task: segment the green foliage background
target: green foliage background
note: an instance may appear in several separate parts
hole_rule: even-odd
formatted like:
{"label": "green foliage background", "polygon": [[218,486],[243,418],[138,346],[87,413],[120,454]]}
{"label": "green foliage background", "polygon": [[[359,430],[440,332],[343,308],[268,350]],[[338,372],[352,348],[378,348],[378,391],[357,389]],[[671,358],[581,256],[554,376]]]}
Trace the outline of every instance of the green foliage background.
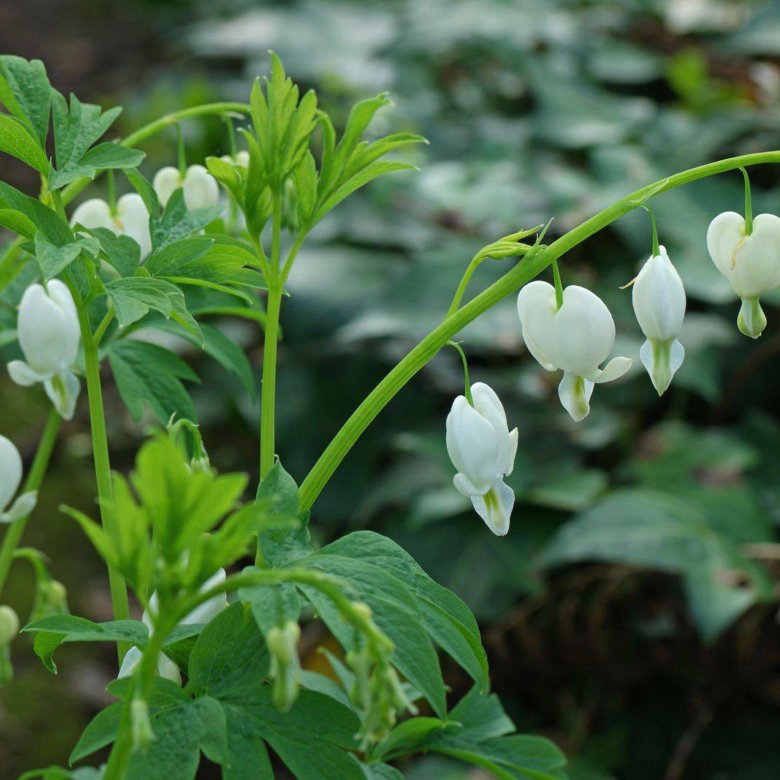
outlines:
{"label": "green foliage background", "polygon": [[[736,173],[700,182],[654,199],[660,237],[683,276],[689,296],[685,364],[661,401],[636,360],[642,339],[633,318],[627,284],[651,249],[646,215],[629,215],[563,260],[564,282],[584,284],[602,295],[614,314],[619,334],[615,352],[636,358],[629,379],[597,389],[590,417],[575,426],[558,405],[554,381],[524,352],[513,300],[508,300],[463,332],[474,378],[496,388],[520,434],[520,452],[511,483],[519,498],[508,538],[492,537],[452,487],[443,420],[462,382],[457,355],[443,353],[391,405],[350,455],[315,507],[312,528],[321,543],[349,530],[377,529],[400,543],[438,580],[465,599],[483,625],[495,687],[519,728],[553,737],[572,758],[572,780],[710,778],[761,780],[780,776],[780,630],[777,624],[777,525],[780,520],[778,400],[779,311],[768,305],[769,328],[755,344],[740,336],[735,327],[737,304],[706,255],[705,231],[715,213],[741,207],[741,179]],[[124,103],[123,132],[170,110],[211,96],[242,100],[252,77],[267,68],[267,48],[277,50],[294,79],[317,90],[321,101],[341,124],[352,101],[387,89],[397,108],[379,115],[377,132],[418,131],[432,142],[413,159],[421,171],[397,174],[367,189],[330,216],[295,266],[283,315],[279,373],[279,450],[287,469],[300,480],[347,415],[400,356],[441,318],[472,252],[499,236],[554,218],[554,236],[633,189],[677,170],[734,154],[777,148],[780,137],[780,10],[774,2],[662,0],[439,0],[141,3],[73,3],[57,34],[15,9],[18,36],[3,32],[2,51],[45,58],[54,84],[90,99]],[[22,640],[15,645],[17,675],[0,708],[0,769],[8,778],[33,765],[62,761],[89,716],[105,703],[112,654],[62,648],[61,678],[51,681]],[[29,539],[51,555],[54,574],[68,585],[73,610],[105,620],[109,607],[100,565],[87,545],[55,509],[61,500],[90,510],[91,480],[85,410],[69,426]],[[212,460],[222,469],[254,470],[258,410],[248,402],[241,381],[193,350],[184,352],[203,382],[192,390]],[[32,452],[44,413],[43,401],[0,378],[3,430]],[[118,465],[131,459],[140,432],[116,395],[109,393],[109,420]],[[191,161],[227,148],[219,122],[186,124]],[[780,174],[767,166],[753,176],[755,212],[780,210]],[[416,780],[472,777],[457,764],[426,758],[403,772]],[[222,329],[260,365],[259,333],[245,322],[225,322]],[[173,133],[148,145],[147,174],[175,159]],[[26,571],[16,571],[9,593],[22,612],[31,599]],[[499,261],[481,266],[473,287],[491,282],[505,266]],[[6,158],[1,159],[0,173],[30,187]],[[94,56],[74,61],[68,54],[86,40]],[[470,684],[453,669],[447,682],[461,694]],[[112,77],[105,49],[118,60]]]}

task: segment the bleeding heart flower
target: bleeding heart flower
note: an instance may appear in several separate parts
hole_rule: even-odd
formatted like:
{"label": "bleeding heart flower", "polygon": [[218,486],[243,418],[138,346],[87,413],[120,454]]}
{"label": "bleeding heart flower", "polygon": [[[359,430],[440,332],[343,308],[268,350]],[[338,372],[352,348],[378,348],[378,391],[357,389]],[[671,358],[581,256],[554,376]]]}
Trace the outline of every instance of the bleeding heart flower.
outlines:
{"label": "bleeding heart flower", "polygon": [[217,205],[219,201],[219,187],[215,178],[202,165],[193,165],[188,168],[184,177],[178,169],[171,166],[165,167],[158,171],[153,180],[153,186],[161,204],[165,206],[175,190],[181,188],[183,192],[184,200],[187,209],[192,210],[211,207]]}
{"label": "bleeding heart flower", "polygon": [[23,472],[22,459],[15,445],[7,438],[0,434],[0,523],[10,523],[27,516],[35,508],[37,493],[33,491],[22,494],[11,504],[12,499],[16,494],[20,484]]}
{"label": "bleeding heart flower", "polygon": [[100,199],[90,199],[78,206],[71,219],[72,227],[78,224],[88,229],[106,228],[117,235],[126,235],[136,241],[141,249],[140,260],[145,260],[151,252],[152,244],[149,223],[150,215],[143,200],[138,193],[128,193],[118,199],[115,212],[113,214],[108,203]]}

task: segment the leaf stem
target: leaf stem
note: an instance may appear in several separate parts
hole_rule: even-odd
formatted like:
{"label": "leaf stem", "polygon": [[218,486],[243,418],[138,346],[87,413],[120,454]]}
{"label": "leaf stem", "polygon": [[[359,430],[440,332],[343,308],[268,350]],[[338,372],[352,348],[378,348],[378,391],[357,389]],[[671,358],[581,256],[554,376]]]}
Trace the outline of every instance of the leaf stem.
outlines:
{"label": "leaf stem", "polygon": [[552,264],[556,301],[556,306],[559,310],[563,304],[563,287],[560,272],[557,261],[553,259]]}
{"label": "leaf stem", "polygon": [[473,399],[471,391],[471,386],[467,359],[464,351],[458,342],[450,340],[446,345],[453,347],[458,353],[461,359],[464,373],[464,395],[470,406],[473,406]]}
{"label": "leaf stem", "polygon": [[334,472],[368,426],[400,390],[464,327],[485,311],[535,277],[555,260],[577,245],[658,194],[700,179],[749,165],[780,162],[780,151],[770,151],[729,158],[686,170],[643,187],[609,206],[534,254],[526,257],[497,281],[462,307],[451,314],[425,337],[394,367],[360,405],[342,427],[317,461],[300,487],[301,511],[309,510]]}
{"label": "leaf stem", "polygon": [[[117,538],[117,531],[112,502],[112,483],[110,461],[100,374],[100,366],[96,342],[93,335],[86,305],[82,304],[77,306],[84,353],[94,460],[99,505],[103,528],[112,540]],[[114,619],[129,619],[129,606],[126,585],[121,575],[109,565],[108,570]],[[118,655],[120,663],[129,646],[125,643],[118,643]]]}
{"label": "leaf stem", "polygon": [[[57,438],[61,423],[61,418],[53,406],[50,411],[32,464],[23,488],[23,492],[37,491],[41,485],[47,469]],[[4,536],[0,551],[0,595],[4,586],[18,545],[24,532],[29,516],[18,520],[9,526]]]}

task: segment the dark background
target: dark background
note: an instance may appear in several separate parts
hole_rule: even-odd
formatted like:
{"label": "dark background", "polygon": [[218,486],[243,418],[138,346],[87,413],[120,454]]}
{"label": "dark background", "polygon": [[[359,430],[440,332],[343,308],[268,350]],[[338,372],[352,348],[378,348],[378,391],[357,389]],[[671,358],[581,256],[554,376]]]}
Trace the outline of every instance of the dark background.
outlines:
{"label": "dark background", "polygon": [[[312,529],[321,541],[351,529],[372,527],[399,541],[438,579],[468,601],[483,626],[496,688],[519,728],[551,737],[572,757],[572,780],[652,779],[773,780],[780,776],[780,630],[777,624],[777,524],[780,520],[778,395],[779,297],[766,299],[769,327],[755,343],[736,330],[738,304],[706,255],[705,228],[718,212],[742,207],[741,177],[733,172],[664,195],[654,200],[660,236],[685,280],[690,308],[682,340],[688,355],[670,391],[659,401],[637,358],[641,339],[624,285],[651,250],[647,215],[632,213],[563,259],[564,282],[584,284],[605,298],[619,327],[615,352],[636,358],[628,379],[596,388],[589,418],[575,426],[557,403],[557,375],[545,374],[524,350],[512,298],[463,332],[473,377],[497,388],[521,437],[512,483],[519,497],[508,538],[494,539],[454,489],[444,445],[444,418],[463,381],[455,354],[442,354],[392,403],[351,453],[315,507]],[[336,210],[302,254],[290,283],[280,355],[279,453],[286,468],[300,481],[343,420],[399,357],[442,316],[472,254],[488,240],[556,217],[550,232],[556,236],[624,194],[667,174],[723,156],[780,148],[780,7],[777,3],[694,0],[591,2],[568,0],[393,0],[381,2],[88,2],[84,0],[1,0],[0,51],[44,59],[54,86],[92,102],[125,105],[120,134],[175,108],[215,99],[245,99],[254,76],[266,72],[268,48],[278,51],[294,79],[318,91],[321,103],[341,126],[352,101],[389,89],[397,107],[378,116],[377,131],[407,130],[427,135],[432,145],[411,157],[421,170],[381,180]],[[87,720],[106,703],[113,662],[108,648],[63,647],[56,679],[43,670],[23,637],[13,645],[16,680],[0,694],[0,777],[50,763],[63,763]],[[111,617],[104,569],[58,504],[94,509],[87,413],[84,402],[66,427],[26,540],[50,555],[52,573],[67,585],[71,610],[98,620]],[[203,383],[192,388],[212,460],[220,469],[255,470],[258,411],[231,376],[207,358],[188,354]],[[46,412],[41,392],[19,389],[0,377],[1,427],[31,459]],[[105,375],[114,467],[127,468],[143,433],[124,409]],[[227,150],[219,121],[185,125],[190,161]],[[425,758],[402,769],[409,778],[447,780],[485,775],[441,759]],[[753,173],[755,211],[780,211],[777,168],[765,165]],[[26,618],[32,599],[32,577],[20,562],[3,597]],[[176,160],[173,132],[145,143],[147,175]],[[259,333],[241,322],[223,325],[260,365]],[[6,158],[0,158],[0,175],[34,194],[36,184]],[[509,266],[497,261],[478,270],[475,291]],[[447,680],[457,693],[469,684],[450,668]],[[305,647],[324,639],[308,627]]]}

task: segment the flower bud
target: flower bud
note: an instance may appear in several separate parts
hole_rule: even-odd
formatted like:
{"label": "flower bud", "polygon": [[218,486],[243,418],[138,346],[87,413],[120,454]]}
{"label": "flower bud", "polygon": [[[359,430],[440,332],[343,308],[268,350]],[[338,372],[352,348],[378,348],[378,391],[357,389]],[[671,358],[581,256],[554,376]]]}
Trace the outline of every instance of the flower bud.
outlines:
{"label": "flower bud", "polygon": [[17,635],[19,630],[19,620],[17,614],[10,606],[2,605],[0,608],[0,647],[5,647],[9,645]]}
{"label": "flower bud", "polygon": [[474,508],[494,534],[502,536],[508,533],[511,513],[514,503],[514,493],[502,480],[512,472],[518,444],[518,431],[516,427],[510,434],[504,408],[495,392],[485,383],[476,383],[470,388],[473,405],[462,395],[457,397],[447,418],[447,430],[446,439],[448,454],[458,472],[454,478],[454,485],[461,494],[471,498]]}
{"label": "flower bud", "polygon": [[215,178],[201,165],[193,165],[188,168],[184,177],[176,167],[168,166],[158,171],[153,180],[153,186],[161,204],[165,206],[175,190],[181,188],[183,191],[184,201],[188,211],[217,205],[219,201],[219,187]]}
{"label": "flower bud", "polygon": [[681,331],[686,307],[686,298],[682,280],[670,260],[664,247],[660,246],[658,255],[652,256],[647,260],[633,284],[632,303],[639,324],[647,340],[640,349],[640,357],[659,395],[664,393],[684,359],[684,349],[677,339]]}
{"label": "flower bud", "polygon": [[564,373],[559,389],[559,399],[574,421],[581,421],[590,411],[589,402],[595,383],[606,383],[622,376],[631,368],[632,360],[626,357],[615,357],[602,368],[598,368],[608,357],[614,347],[615,327],[611,314],[601,299],[589,290],[573,285],[564,289],[562,306],[558,309],[554,286],[542,281],[534,281],[522,288],[518,296],[518,311],[524,340],[529,351],[545,370],[552,371],[560,368]]}
{"label": "flower bud", "polygon": [[9,507],[10,504],[20,485],[22,476],[22,460],[16,446],[8,439],[0,434],[0,522],[9,523],[27,516],[35,506],[37,495],[34,491],[23,494]]}
{"label": "flower bud", "polygon": [[71,219],[71,226],[79,224],[88,229],[106,228],[117,235],[127,235],[139,244],[141,261],[147,258],[152,249],[152,243],[149,222],[150,216],[142,197],[136,193],[127,193],[117,200],[115,212],[112,214],[109,204],[101,199],[90,199],[81,204],[75,211]]}
{"label": "flower bud", "polygon": [[766,318],[760,306],[759,296],[780,286],[780,218],[770,214],[761,214],[754,218],[751,235],[746,235],[745,219],[737,212],[723,212],[710,223],[707,234],[707,247],[712,260],[719,271],[729,282],[734,293],[742,299],[742,305],[738,319],[738,327],[742,333],[753,338],[758,338],[766,326]]}
{"label": "flower bud", "polygon": [[271,628],[266,636],[266,643],[271,655],[271,660],[269,676],[273,681],[273,689],[272,693],[274,705],[279,709],[286,712],[292,707],[298,695],[300,678],[300,663],[298,653],[298,644],[300,637],[300,627],[295,621],[288,621],[283,628],[277,627]]}
{"label": "flower bud", "polygon": [[60,582],[50,578],[47,572],[46,577],[41,577],[37,583],[36,597],[31,616],[31,620],[38,620],[53,615],[68,614],[67,591],[64,585]]}

